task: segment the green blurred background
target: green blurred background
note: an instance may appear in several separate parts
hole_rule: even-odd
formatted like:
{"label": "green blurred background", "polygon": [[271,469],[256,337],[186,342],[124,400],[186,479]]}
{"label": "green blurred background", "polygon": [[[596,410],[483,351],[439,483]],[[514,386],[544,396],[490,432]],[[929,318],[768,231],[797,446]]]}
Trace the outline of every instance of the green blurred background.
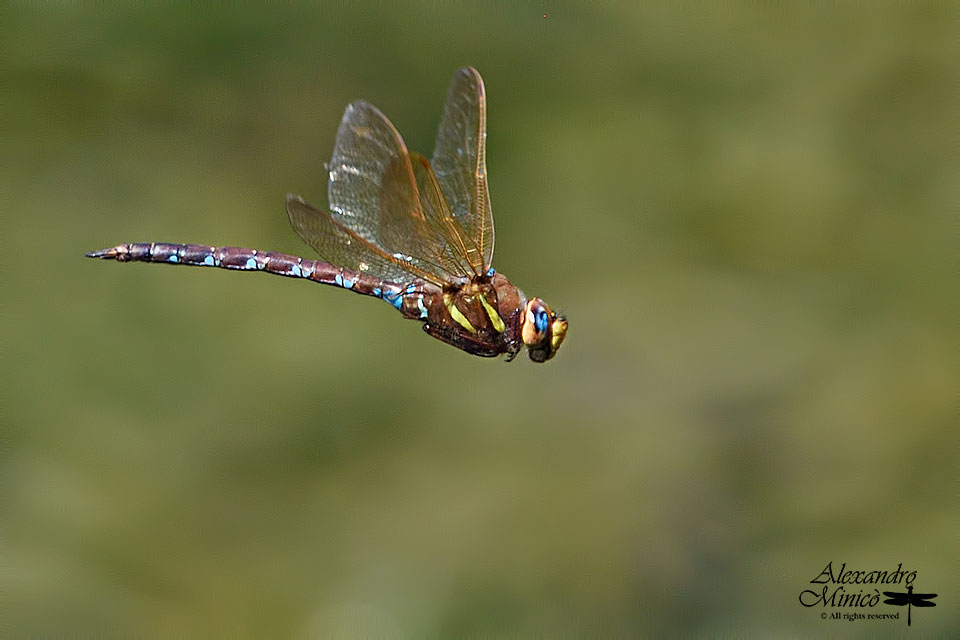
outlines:
{"label": "green blurred background", "polygon": [[[957,633],[958,568],[957,303],[958,4],[774,6],[755,4],[552,4],[336,3],[319,8],[219,9],[8,5],[2,10],[3,386],[3,619],[9,635],[344,637],[566,636],[707,634],[876,636],[906,633],[905,622],[827,621],[797,599],[829,562],[851,568],[917,570],[917,590],[940,593],[937,609],[913,610],[916,637]],[[411,148],[429,154],[453,70],[469,64],[482,71],[488,94],[488,166],[497,227],[496,267],[523,289],[566,311],[571,329],[559,357],[544,365],[476,359],[431,339],[385,304],[326,287],[261,275],[86,260],[83,252],[123,242],[162,241],[226,244],[312,255],[287,224],[282,202],[287,191],[326,205],[325,163],[345,104],[362,97],[388,113]]]}

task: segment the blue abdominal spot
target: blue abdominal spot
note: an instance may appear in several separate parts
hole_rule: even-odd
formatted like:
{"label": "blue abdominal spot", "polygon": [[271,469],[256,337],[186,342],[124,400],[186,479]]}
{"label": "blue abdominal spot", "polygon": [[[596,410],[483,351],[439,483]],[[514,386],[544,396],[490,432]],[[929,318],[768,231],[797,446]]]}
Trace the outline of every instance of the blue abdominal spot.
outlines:
{"label": "blue abdominal spot", "polygon": [[402,292],[394,292],[384,291],[382,297],[382,298],[388,302],[397,309],[400,310],[402,306],[403,300],[402,296]]}

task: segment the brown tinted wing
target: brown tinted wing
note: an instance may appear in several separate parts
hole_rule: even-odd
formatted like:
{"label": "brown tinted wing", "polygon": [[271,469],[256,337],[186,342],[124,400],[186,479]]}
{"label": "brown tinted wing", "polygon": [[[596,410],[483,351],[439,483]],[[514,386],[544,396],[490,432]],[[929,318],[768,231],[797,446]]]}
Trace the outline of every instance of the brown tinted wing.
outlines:
{"label": "brown tinted wing", "polygon": [[476,247],[471,241],[469,235],[452,213],[443,193],[437,178],[428,160],[419,154],[411,152],[410,159],[423,213],[423,224],[420,231],[421,237],[430,239],[423,247],[424,255],[429,255],[432,261],[450,273],[461,275],[467,278],[483,274],[478,265],[483,263]]}
{"label": "brown tinted wing", "polygon": [[494,230],[485,163],[486,122],[484,85],[481,76],[475,69],[468,67],[457,70],[450,87],[442,118],[432,159],[432,165],[443,193],[454,216],[466,233],[475,251],[469,254],[478,258],[472,266],[476,272],[485,272],[491,265],[494,246]]}
{"label": "brown tinted wing", "polygon": [[286,208],[291,223],[299,237],[310,246],[327,262],[362,273],[366,273],[389,282],[400,284],[407,284],[415,277],[443,286],[443,281],[414,264],[387,253],[381,248],[355,231],[341,224],[334,216],[311,205],[297,195],[287,195]]}
{"label": "brown tinted wing", "polygon": [[439,284],[468,274],[455,263],[446,263],[436,260],[445,239],[432,231],[423,210],[409,154],[400,135],[389,121],[378,109],[364,102],[348,105],[340,124],[332,158],[329,164],[328,198],[331,210],[329,217],[335,226],[349,231],[408,271],[430,274],[429,280]]}
{"label": "brown tinted wing", "polygon": [[429,163],[420,154],[404,152],[389,164],[381,181],[379,238],[384,246],[400,247],[404,255],[414,256],[420,266],[449,281],[476,275],[457,237],[449,223],[455,221],[443,197]]}

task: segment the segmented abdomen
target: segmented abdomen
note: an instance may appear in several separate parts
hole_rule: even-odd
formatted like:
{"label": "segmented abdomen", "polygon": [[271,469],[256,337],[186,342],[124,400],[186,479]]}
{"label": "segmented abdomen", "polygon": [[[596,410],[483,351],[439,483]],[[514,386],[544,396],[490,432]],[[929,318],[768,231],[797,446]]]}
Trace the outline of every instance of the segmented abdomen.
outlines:
{"label": "segmented abdomen", "polygon": [[303,258],[283,253],[236,247],[219,247],[195,244],[149,243],[125,243],[114,247],[88,253],[88,257],[112,259],[122,262],[135,261],[225,268],[234,270],[259,271],[295,278],[301,278],[324,284],[341,287],[358,293],[383,299],[399,310],[407,317],[422,319],[426,317],[421,283],[402,285],[385,282],[368,274],[360,273],[322,261]]}

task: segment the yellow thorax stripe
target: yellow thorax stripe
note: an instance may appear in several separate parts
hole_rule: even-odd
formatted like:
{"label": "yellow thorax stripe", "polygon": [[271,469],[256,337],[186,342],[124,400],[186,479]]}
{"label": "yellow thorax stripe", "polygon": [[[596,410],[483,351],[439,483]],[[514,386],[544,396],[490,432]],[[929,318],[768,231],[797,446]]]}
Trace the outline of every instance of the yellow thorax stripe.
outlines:
{"label": "yellow thorax stripe", "polygon": [[453,319],[471,333],[476,333],[476,330],[467,318],[462,313],[451,300],[451,296],[448,294],[444,294],[444,303]]}
{"label": "yellow thorax stripe", "polygon": [[481,303],[490,319],[495,330],[499,333],[503,333],[505,329],[505,325],[500,315],[486,300],[482,294],[479,297]]}

